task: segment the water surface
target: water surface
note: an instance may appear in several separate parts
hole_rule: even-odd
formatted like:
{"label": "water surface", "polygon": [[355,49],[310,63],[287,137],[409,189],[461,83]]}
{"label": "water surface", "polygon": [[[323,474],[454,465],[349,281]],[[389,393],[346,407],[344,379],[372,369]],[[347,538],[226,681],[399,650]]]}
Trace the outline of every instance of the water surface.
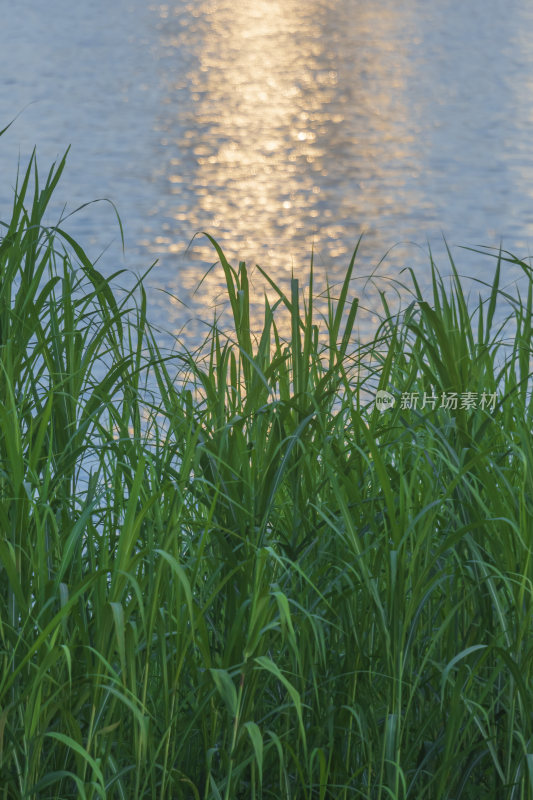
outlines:
{"label": "water surface", "polygon": [[[0,53],[0,121],[4,124],[25,108],[0,143],[0,217],[6,218],[19,155],[23,164],[36,144],[42,171],[71,144],[68,166],[49,220],[54,223],[65,201],[69,211],[87,200],[107,196],[117,205],[125,228],[126,252],[123,257],[113,216],[104,204],[92,206],[69,220],[69,229],[83,240],[92,258],[106,250],[100,262],[105,272],[124,266],[139,271],[159,259],[150,276],[152,317],[172,332],[185,327],[189,339],[201,337],[202,323],[190,323],[191,314],[210,320],[223,283],[220,269],[213,269],[194,298],[191,294],[215,256],[208,242],[194,234],[205,229],[215,236],[231,259],[259,263],[282,283],[293,273],[306,282],[312,250],[318,278],[340,279],[359,235],[365,233],[357,273],[366,276],[391,249],[378,271],[396,277],[403,266],[413,266],[423,281],[427,273],[427,242],[446,272],[441,235],[446,236],[462,270],[473,277],[487,277],[487,261],[457,249],[460,244],[502,245],[527,257],[533,236],[533,45],[533,5],[527,0],[365,0],[269,0],[188,2],[181,0],[151,6],[139,0],[74,4],[65,0],[21,0],[14,15],[4,9]],[[377,307],[377,290],[367,285],[366,304]],[[171,294],[191,304],[190,313]],[[510,267],[505,278],[511,282],[517,274]]]}

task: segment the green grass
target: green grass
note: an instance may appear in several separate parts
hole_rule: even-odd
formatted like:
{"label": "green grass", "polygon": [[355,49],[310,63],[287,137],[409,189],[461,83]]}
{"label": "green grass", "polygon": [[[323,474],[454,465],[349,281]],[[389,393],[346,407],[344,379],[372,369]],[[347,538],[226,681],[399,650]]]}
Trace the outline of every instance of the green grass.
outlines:
{"label": "green grass", "polygon": [[[382,322],[371,344],[359,344],[354,332],[359,307],[350,289],[356,253],[341,286],[329,289],[325,316],[313,308],[313,287],[303,301],[297,279],[272,305],[266,300],[260,335],[251,334],[247,267],[232,268],[213,240],[225,277],[235,327],[224,334],[213,326],[200,357],[180,348],[171,355],[161,352],[148,321],[144,288],[121,296],[62,228],[45,228],[42,218],[65,164],[61,160],[41,186],[33,159],[18,183],[10,220],[0,233],[0,800],[90,798],[225,800],[525,800],[533,797],[533,614],[532,275],[528,265],[504,253],[486,263],[496,271],[486,300],[469,302],[452,259],[448,284],[430,262],[433,285],[426,299],[411,276],[412,303],[392,318],[383,297]],[[401,392],[451,393],[497,393],[495,409],[402,408]],[[524,296],[507,296],[509,320],[504,331],[497,320],[500,270],[508,259],[522,267],[527,284]],[[380,415],[369,398],[378,387],[394,393],[396,404]],[[290,319],[290,338],[281,339],[281,319]]]}

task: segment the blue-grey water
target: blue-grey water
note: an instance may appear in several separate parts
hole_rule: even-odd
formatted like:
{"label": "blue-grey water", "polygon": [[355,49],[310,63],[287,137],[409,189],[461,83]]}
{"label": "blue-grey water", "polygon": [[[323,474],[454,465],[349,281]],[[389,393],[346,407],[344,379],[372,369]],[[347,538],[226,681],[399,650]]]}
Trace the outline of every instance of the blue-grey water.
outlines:
{"label": "blue-grey water", "polygon": [[[116,204],[125,227],[126,251],[122,254],[118,229],[109,205],[91,205],[66,223],[108,274],[123,266],[140,272],[159,259],[149,277],[151,317],[165,329],[200,338],[203,325],[190,317],[210,320],[223,283],[220,268],[212,270],[194,297],[193,291],[215,256],[207,240],[193,235],[204,229],[217,238],[231,260],[261,264],[281,283],[293,273],[306,280],[312,251],[318,278],[341,279],[358,236],[364,233],[357,275],[366,275],[377,266],[379,274],[397,277],[402,266],[413,266],[423,281],[428,271],[428,241],[444,273],[443,233],[463,273],[486,280],[493,263],[458,248],[458,244],[502,246],[526,258],[533,242],[533,5],[530,0],[233,0],[170,0],[162,5],[133,0],[74,3],[70,0],[19,0],[16,5],[0,0],[0,128],[21,112],[0,143],[0,220],[8,216],[18,159],[24,164],[36,145],[41,173],[71,145],[67,168],[48,219],[53,224],[67,202],[67,212],[89,200],[106,196]],[[367,306],[377,308],[376,289],[367,287]],[[510,283],[519,272],[509,266],[505,280]],[[188,311],[172,294],[190,304]]]}

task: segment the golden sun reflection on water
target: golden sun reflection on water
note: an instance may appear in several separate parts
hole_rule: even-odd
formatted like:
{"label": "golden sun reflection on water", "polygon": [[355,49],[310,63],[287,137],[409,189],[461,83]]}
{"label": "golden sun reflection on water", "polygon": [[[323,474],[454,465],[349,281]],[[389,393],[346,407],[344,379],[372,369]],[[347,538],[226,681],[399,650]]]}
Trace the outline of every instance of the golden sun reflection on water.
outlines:
{"label": "golden sun reflection on water", "polygon": [[[191,78],[196,91],[195,128],[199,132],[192,149],[197,165],[195,183],[199,202],[194,214],[218,239],[231,258],[244,258],[262,253],[269,263],[286,270],[301,252],[305,252],[307,262],[319,229],[321,178],[326,176],[324,129],[324,105],[333,101],[338,75],[321,57],[320,22],[298,5],[277,0],[258,0],[235,11],[231,4],[221,5],[206,18],[208,25],[197,71]],[[211,254],[204,250],[203,255],[210,259]]]}
{"label": "golden sun reflection on water", "polygon": [[[274,280],[283,284],[292,272],[306,283],[312,251],[321,270],[316,274],[323,289],[326,269],[331,279],[341,277],[361,230],[365,230],[374,251],[381,255],[392,242],[380,235],[389,217],[401,215],[404,202],[413,202],[419,166],[403,88],[409,71],[408,51],[397,33],[410,14],[380,11],[373,3],[341,3],[333,14],[330,1],[260,0],[236,6],[229,0],[191,5],[170,24],[168,6],[160,7],[161,48],[168,54],[165,63],[172,64],[172,50],[190,53],[186,75],[165,72],[167,92],[162,142],[168,157],[159,177],[175,200],[169,232],[152,243],[151,252],[179,255],[179,285],[190,291],[199,283],[199,264],[210,264],[216,257],[207,239],[197,236],[183,256],[187,242],[177,240],[177,231],[207,231],[215,237],[231,262],[242,260],[264,266]],[[202,304],[214,304],[223,287],[220,270],[212,270],[202,284]],[[353,25],[359,42],[367,40],[371,45],[357,50],[347,47],[343,26]],[[404,186],[406,165],[413,180],[408,190]],[[188,90],[187,103],[177,102]]]}

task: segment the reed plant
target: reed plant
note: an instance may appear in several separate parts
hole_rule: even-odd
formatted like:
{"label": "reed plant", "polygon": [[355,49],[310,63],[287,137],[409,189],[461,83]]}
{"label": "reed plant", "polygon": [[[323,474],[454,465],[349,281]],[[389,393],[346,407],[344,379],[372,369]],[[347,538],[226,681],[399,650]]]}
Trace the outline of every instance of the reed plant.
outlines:
{"label": "reed plant", "polygon": [[[201,353],[163,351],[149,323],[143,281],[125,295],[116,290],[117,275],[105,278],[61,224],[45,227],[43,217],[64,167],[64,158],[41,185],[34,158],[17,182],[10,220],[1,226],[0,252],[0,800],[60,798],[171,800],[525,800],[533,797],[533,618],[532,273],[526,262],[499,252],[488,296],[473,303],[450,255],[448,283],[430,259],[432,285],[427,298],[411,273],[411,303],[392,316],[384,295],[381,322],[370,344],[356,337],[358,302],[351,292],[357,249],[340,286],[327,288],[325,315],[316,311],[312,282],[304,299],[296,278],[285,292],[264,274],[277,300],[266,300],[260,333],[251,331],[249,277],[245,263],[233,268],[213,239],[234,321],[231,332],[212,326]],[[507,260],[524,270],[526,292],[510,294],[499,286]],[[390,392],[393,406],[381,413],[372,399],[378,390]],[[290,337],[281,337],[280,318],[290,321]],[[507,303],[508,319],[501,323],[501,302]]]}

